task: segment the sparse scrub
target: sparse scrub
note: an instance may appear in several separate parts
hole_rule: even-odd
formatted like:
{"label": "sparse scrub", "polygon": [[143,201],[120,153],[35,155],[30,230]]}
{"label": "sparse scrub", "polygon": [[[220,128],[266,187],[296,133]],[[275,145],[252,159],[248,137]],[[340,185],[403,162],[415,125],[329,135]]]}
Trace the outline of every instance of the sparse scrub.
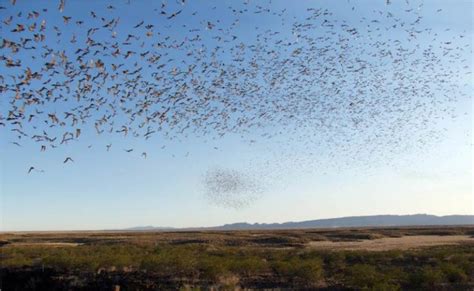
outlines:
{"label": "sparse scrub", "polygon": [[[323,250],[301,247],[300,243],[310,238],[327,239],[324,232],[296,230],[275,232],[275,236],[289,236],[271,239],[272,233],[257,235],[247,232],[155,233],[121,234],[119,239],[111,234],[89,236],[82,238],[75,234],[68,238],[68,242],[88,241],[81,245],[18,245],[14,243],[4,244],[1,248],[1,265],[4,273],[15,274],[25,272],[30,280],[21,280],[22,284],[41,286],[43,276],[49,276],[47,280],[70,280],[62,283],[71,286],[81,286],[89,281],[105,280],[107,286],[122,277],[136,284],[136,289],[147,289],[147,285],[160,289],[166,289],[176,285],[188,288],[218,288],[222,290],[240,288],[310,288],[329,287],[372,290],[441,289],[450,286],[457,290],[470,290],[474,285],[474,244],[468,243],[407,250],[374,251],[360,250]],[[48,242],[47,236],[42,235],[40,240],[32,236],[12,237],[19,242],[23,240]],[[150,278],[146,286],[136,282],[145,277]],[[392,232],[396,230],[376,230],[374,234]],[[403,231],[416,234],[416,229]],[[53,237],[53,241],[60,243],[59,238]],[[298,244],[288,247],[289,242]],[[343,231],[344,235],[352,232]],[[233,239],[236,243],[229,244]],[[365,230],[364,235],[370,232]]]}

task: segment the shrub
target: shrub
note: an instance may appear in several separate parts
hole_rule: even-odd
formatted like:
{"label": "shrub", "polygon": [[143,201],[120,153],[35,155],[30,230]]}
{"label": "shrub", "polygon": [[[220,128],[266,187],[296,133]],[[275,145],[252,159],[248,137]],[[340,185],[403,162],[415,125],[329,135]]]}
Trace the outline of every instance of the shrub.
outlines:
{"label": "shrub", "polygon": [[348,268],[346,275],[346,283],[350,286],[359,289],[363,288],[366,289],[371,289],[380,284],[383,283],[383,275],[377,271],[375,267],[371,265],[363,264],[357,264]]}
{"label": "shrub", "polygon": [[464,283],[468,281],[468,276],[464,271],[463,269],[451,263],[444,263],[441,267],[442,270],[445,276],[450,283]]}
{"label": "shrub", "polygon": [[290,279],[300,279],[309,284],[313,284],[319,282],[323,277],[323,267],[322,260],[318,258],[304,259],[299,258],[301,257],[294,257],[287,260],[273,262],[273,268],[278,275],[285,278]]}
{"label": "shrub", "polygon": [[338,273],[345,269],[346,267],[346,261],[345,263],[346,258],[344,253],[342,252],[331,252],[324,257],[324,262],[328,272],[333,273]]}
{"label": "shrub", "polygon": [[306,282],[310,284],[316,283],[323,279],[323,267],[322,260],[320,259],[311,259],[309,260],[305,260],[301,262],[299,266],[297,266],[296,273],[298,277],[302,278]]}
{"label": "shrub", "polygon": [[430,266],[426,266],[414,273],[413,274],[410,279],[410,285],[417,287],[428,288],[432,288],[437,286],[443,282],[445,278],[443,272],[435,267]]}
{"label": "shrub", "polygon": [[238,258],[235,258],[229,262],[229,270],[238,274],[244,275],[246,276],[257,275],[265,271],[268,267],[266,262],[261,258],[254,256],[249,255],[247,256],[242,256]]}
{"label": "shrub", "polygon": [[218,256],[209,255],[204,257],[200,258],[199,263],[200,276],[205,279],[208,279],[214,281],[218,280],[221,277],[229,273],[228,260],[225,258]]}

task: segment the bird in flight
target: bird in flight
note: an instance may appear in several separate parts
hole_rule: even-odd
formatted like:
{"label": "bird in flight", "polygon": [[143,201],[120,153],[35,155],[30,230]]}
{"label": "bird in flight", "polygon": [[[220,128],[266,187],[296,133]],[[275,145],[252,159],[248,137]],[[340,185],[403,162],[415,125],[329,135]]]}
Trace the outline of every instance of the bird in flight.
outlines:
{"label": "bird in flight", "polygon": [[38,170],[33,166],[31,166],[28,171],[28,175],[29,174],[33,171],[39,172],[43,173],[45,171],[43,170]]}
{"label": "bird in flight", "polygon": [[58,10],[61,12],[63,12],[65,7],[65,1],[67,0],[60,0],[60,5],[59,3]]}
{"label": "bird in flight", "polygon": [[168,18],[168,19],[172,19],[173,18],[180,14],[182,11],[183,10],[179,10],[179,11],[172,13]]}
{"label": "bird in flight", "polygon": [[74,162],[72,158],[71,157],[67,157],[63,162],[64,163],[66,163],[70,161],[70,162]]}

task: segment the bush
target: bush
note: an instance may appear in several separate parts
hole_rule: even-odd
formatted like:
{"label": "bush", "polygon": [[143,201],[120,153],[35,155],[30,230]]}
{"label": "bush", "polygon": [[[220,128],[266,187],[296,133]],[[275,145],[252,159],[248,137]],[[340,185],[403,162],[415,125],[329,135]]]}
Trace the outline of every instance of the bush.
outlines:
{"label": "bush", "polygon": [[242,256],[238,258],[235,258],[229,262],[229,270],[238,274],[248,276],[254,275],[258,275],[262,273],[268,269],[267,263],[261,258],[254,256],[249,255],[247,256]]}
{"label": "bush", "polygon": [[304,281],[305,283],[312,284],[319,282],[323,277],[323,264],[321,259],[317,258],[306,259],[302,259],[299,257],[294,257],[287,260],[281,261],[277,261],[273,263],[273,268],[278,275],[286,278],[290,280],[295,279],[299,279]]}
{"label": "bush", "polygon": [[441,266],[441,268],[447,280],[451,283],[464,283],[468,281],[468,276],[464,271],[463,269],[451,263],[446,263]]}
{"label": "bush", "polygon": [[309,260],[303,260],[297,268],[296,271],[297,276],[301,278],[306,282],[310,284],[316,283],[322,280],[323,278],[323,267],[322,260],[318,259],[313,259]]}
{"label": "bush", "polygon": [[429,288],[433,288],[439,285],[444,282],[445,278],[443,272],[437,268],[430,266],[426,266],[419,270],[412,275],[410,279],[410,285],[416,287]]}
{"label": "bush", "polygon": [[171,274],[185,276],[194,276],[198,263],[197,257],[199,252],[195,247],[191,246],[178,246],[176,247],[160,247],[156,249],[151,255],[152,259],[143,261],[144,263],[149,264],[154,265],[154,270],[164,274]]}
{"label": "bush", "polygon": [[[388,287],[390,285],[387,281],[382,273],[378,272],[374,266],[365,264],[357,264],[348,268],[346,275],[346,284],[353,288],[360,289],[378,289],[378,287]],[[393,290],[389,288],[388,290]]]}
{"label": "bush", "polygon": [[345,254],[342,252],[332,252],[330,253],[324,257],[324,262],[328,272],[333,273],[338,273],[342,271],[346,268],[346,264],[345,259],[346,261]]}

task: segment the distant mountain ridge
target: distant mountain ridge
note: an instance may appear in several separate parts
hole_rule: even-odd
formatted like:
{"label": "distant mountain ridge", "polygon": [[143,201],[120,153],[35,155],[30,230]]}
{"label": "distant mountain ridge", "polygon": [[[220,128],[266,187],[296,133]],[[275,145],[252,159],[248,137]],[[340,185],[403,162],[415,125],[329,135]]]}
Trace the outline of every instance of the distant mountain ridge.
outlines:
{"label": "distant mountain ridge", "polygon": [[378,227],[401,226],[430,226],[453,225],[474,225],[474,215],[457,215],[439,216],[424,214],[416,214],[412,215],[384,215],[362,216],[355,216],[335,218],[312,220],[297,222],[273,223],[256,223],[252,224],[244,222],[235,223],[212,227],[175,228],[167,227],[160,227],[146,226],[127,228],[126,231],[143,231],[176,230],[244,230],[285,229],[323,228],[356,227]]}

